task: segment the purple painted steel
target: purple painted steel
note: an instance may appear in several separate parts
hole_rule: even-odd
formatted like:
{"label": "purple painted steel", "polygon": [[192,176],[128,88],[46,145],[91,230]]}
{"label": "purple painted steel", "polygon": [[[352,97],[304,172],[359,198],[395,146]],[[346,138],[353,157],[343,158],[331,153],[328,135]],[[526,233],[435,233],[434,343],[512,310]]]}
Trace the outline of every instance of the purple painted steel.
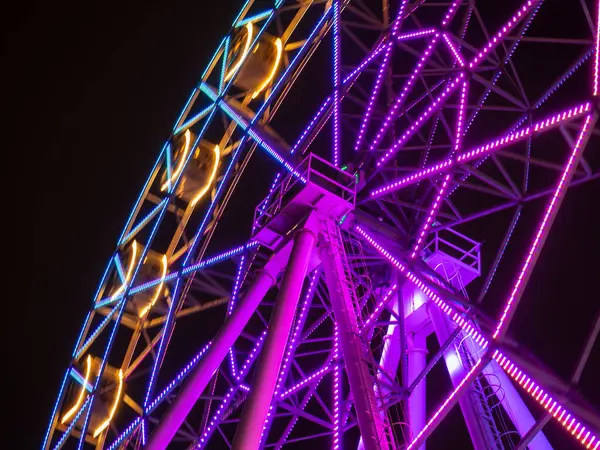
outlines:
{"label": "purple painted steel", "polygon": [[[490,446],[487,441],[485,433],[479,420],[480,417],[476,403],[471,395],[464,395],[459,398],[458,402],[467,426],[471,440],[475,450],[488,450]],[[466,363],[461,357],[455,345],[451,345],[443,355],[450,377],[453,387],[456,389],[464,378],[471,367],[465,367]],[[447,318],[436,305],[429,304],[429,314],[438,339],[442,346],[452,334]]]}
{"label": "purple painted steel", "polygon": [[310,229],[302,229],[297,232],[292,250],[269,324],[265,345],[257,363],[257,367],[249,396],[245,403],[241,419],[236,431],[235,437],[232,445],[232,450],[250,450],[259,448],[264,424],[267,418],[275,390],[280,369],[304,281],[309,263],[316,241],[316,236]]}
{"label": "purple painted steel", "polygon": [[273,284],[278,273],[285,263],[279,254],[270,260],[262,271],[258,271],[246,294],[221,328],[203,358],[190,375],[186,383],[177,397],[163,416],[159,424],[150,437],[146,449],[151,450],[165,449],[169,444],[179,428],[195,404],[214,373],[222,362],[261,301]]}
{"label": "purple painted steel", "polygon": [[[426,366],[426,359],[427,351],[424,333],[407,333],[407,357],[408,355],[407,385],[411,385],[414,380],[419,376]],[[408,400],[408,414],[412,440],[426,425],[426,387],[425,378],[415,386]],[[425,445],[422,445],[418,450],[425,450]]]}

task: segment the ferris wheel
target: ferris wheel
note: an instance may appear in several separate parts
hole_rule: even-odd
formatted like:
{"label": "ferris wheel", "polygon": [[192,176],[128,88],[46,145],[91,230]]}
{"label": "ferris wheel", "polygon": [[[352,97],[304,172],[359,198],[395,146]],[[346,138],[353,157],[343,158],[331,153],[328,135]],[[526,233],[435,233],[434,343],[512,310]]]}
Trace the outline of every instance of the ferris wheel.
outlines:
{"label": "ferris wheel", "polygon": [[[218,47],[177,120],[123,229],[78,337],[53,409],[42,448],[255,449],[417,449],[464,448],[443,425],[452,411],[475,450],[570,448],[600,449],[600,415],[576,389],[600,329],[597,319],[569,380],[560,377],[517,342],[510,324],[519,305],[533,295],[524,293],[566,193],[571,187],[600,179],[599,78],[599,6],[597,2],[548,0],[488,2],[469,0],[247,0]],[[558,441],[545,434],[548,422],[563,430]]]}

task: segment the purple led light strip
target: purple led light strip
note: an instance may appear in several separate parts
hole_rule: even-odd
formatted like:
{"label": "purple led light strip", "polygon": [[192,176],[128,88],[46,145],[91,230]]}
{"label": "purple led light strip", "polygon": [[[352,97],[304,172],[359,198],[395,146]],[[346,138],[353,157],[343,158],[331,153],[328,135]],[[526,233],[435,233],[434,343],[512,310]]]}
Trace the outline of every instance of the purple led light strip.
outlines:
{"label": "purple led light strip", "polygon": [[459,66],[464,68],[465,64],[465,63],[464,59],[457,48],[454,45],[450,39],[448,33],[443,33],[443,38],[447,46],[451,52]]}
{"label": "purple led light strip", "polygon": [[529,277],[534,266],[535,260],[539,254],[547,236],[551,225],[563,199],[566,189],[573,175],[583,148],[583,144],[588,133],[592,117],[588,115],[585,120],[570,156],[557,186],[546,209],[544,216],[538,227],[537,235],[532,243],[524,263],[503,311],[493,335],[493,340],[504,334]]}
{"label": "purple led light strip", "polygon": [[[438,211],[441,206],[447,190],[451,175],[450,173],[446,173],[437,195],[429,211],[426,219],[421,226],[417,240],[412,248],[411,258],[415,258],[422,247],[424,241]],[[468,82],[464,81],[462,84],[457,122],[454,145],[451,156],[460,152],[462,145],[462,139],[464,132],[464,127],[466,111],[466,101],[468,90]]]}
{"label": "purple led light strip", "polygon": [[444,302],[440,297],[402,263],[396,258],[380,244],[376,241],[363,229],[356,224],[355,230],[364,238],[383,256],[421,290],[438,306],[473,337],[476,343],[483,346],[486,340],[469,321],[464,319],[464,311],[458,311],[453,307]]}
{"label": "purple led light strip", "polygon": [[418,76],[429,58],[435,45],[439,38],[439,33],[436,32],[431,41],[416,66],[411,75],[408,79],[401,92],[394,103],[394,104],[386,116],[383,123],[380,128],[368,149],[372,151],[378,146],[388,128],[391,124],[396,116],[397,113],[404,102],[410,90],[416,81]]}
{"label": "purple led light strip", "polygon": [[479,65],[483,58],[492,51],[495,47],[501,43],[504,38],[515,26],[534,6],[538,4],[540,0],[528,0],[523,6],[519,8],[509,21],[501,28],[487,44],[473,59],[469,64],[469,68],[473,68]]}
{"label": "purple led light strip", "polygon": [[140,418],[142,417],[137,417],[117,438],[108,448],[107,446],[107,450],[114,450],[129,436],[140,423],[142,419]]}
{"label": "purple led light strip", "polygon": [[[240,259],[232,292],[231,298],[228,305],[227,315],[230,316],[233,311],[242,281],[242,274],[244,270],[245,255],[242,255]],[[232,347],[229,351],[230,368],[231,374],[234,378],[236,375],[236,364]]]}
{"label": "purple led light strip", "polygon": [[456,165],[468,162],[479,158],[512,144],[528,138],[535,133],[544,131],[558,126],[562,123],[568,120],[572,120],[582,116],[591,110],[591,103],[585,103],[564,111],[542,121],[533,124],[520,130],[508,134],[502,137],[483,145],[462,153],[458,156],[450,158],[415,173],[407,177],[402,178],[372,191],[370,195],[374,197],[386,194],[421,180],[443,172]]}
{"label": "purple led light strip", "polygon": [[[444,301],[411,272],[382,246],[370,236],[359,226],[355,226],[356,231],[362,236],[383,256],[412,282],[445,313],[469,335],[474,339],[476,344],[485,349],[489,346],[489,340],[476,330],[469,320],[465,320],[462,315],[457,313]],[[510,367],[506,362],[506,358],[499,351],[495,350],[491,357],[506,369],[508,375],[512,377],[526,389],[532,387],[526,391],[537,401],[541,400],[535,397],[540,388],[535,382],[525,375],[523,371],[510,362]],[[582,423],[570,414],[571,418],[568,427],[562,417],[555,417],[569,432],[574,425],[580,431]],[[590,434],[584,435],[582,431],[578,438],[581,443],[584,438],[589,448],[596,441],[596,450],[600,444],[598,438]],[[433,418],[408,448],[418,447],[418,439],[430,428],[435,424]],[[459,389],[467,382],[466,378],[473,374],[474,366],[461,383],[450,395],[455,398]],[[436,412],[434,417],[438,418],[449,405],[451,400],[447,400]],[[553,400],[553,408],[559,407],[567,413],[569,412],[557,401]],[[540,403],[546,409],[550,408],[550,401],[546,404]],[[532,392],[533,386],[538,386],[536,390]],[[524,384],[527,378],[528,384]]]}
{"label": "purple led light strip", "polygon": [[363,116],[354,148],[355,151],[358,151],[365,135],[375,102],[380,92],[384,75],[387,69],[393,46],[392,42],[389,42],[386,46],[385,53],[379,68],[375,82],[367,107]]}
{"label": "purple led light strip", "polygon": [[367,329],[371,323],[371,322],[375,320],[379,315],[391,298],[392,294],[396,293],[397,285],[398,284],[394,284],[386,293],[377,305],[369,316],[365,321],[363,325],[363,331]]}
{"label": "purple led light strip", "polygon": [[[366,110],[363,116],[354,148],[355,152],[359,150],[366,132],[376,100],[379,95],[382,85],[384,75],[387,69],[394,45],[394,41],[390,40],[387,44],[382,62],[381,62]],[[408,0],[403,0],[398,11],[397,17],[394,21],[392,29],[392,37],[396,36],[398,30],[403,18],[402,16]]]}
{"label": "purple led light strip", "polygon": [[[273,396],[275,400],[280,397],[280,393],[288,376],[290,368],[290,364],[292,360],[299,342],[299,337],[305,323],[306,318],[318,280],[319,273],[316,271],[309,277],[309,285],[294,327],[291,337],[288,342],[284,358],[280,368],[279,375]],[[265,437],[265,432],[268,432],[272,422],[274,414],[273,413],[276,406],[272,400],[264,425],[261,438],[261,446],[263,444],[262,441]]]}
{"label": "purple led light strip", "polygon": [[593,86],[593,95],[597,96],[599,92],[599,81],[600,49],[600,1],[596,1],[597,15],[596,31],[595,42],[595,54],[594,63]]}
{"label": "purple led light strip", "polygon": [[[469,64],[469,68],[476,67],[487,54],[499,44],[502,40],[514,27],[518,21],[539,1],[528,0],[526,4],[518,10],[516,14],[496,34]],[[378,168],[388,160],[406,140],[417,129],[420,124],[414,123],[405,134],[394,145],[377,163]],[[397,109],[397,103],[395,103],[385,120],[380,130],[377,134],[369,150],[374,150],[381,140],[385,131],[390,124],[394,116]],[[401,96],[404,96],[406,91],[411,87],[410,82],[413,78],[420,70],[423,64],[420,62],[417,67],[417,73],[415,71],[405,86]],[[447,17],[444,21],[447,25],[459,2],[454,2],[449,11]],[[438,31],[435,35],[430,45],[423,56],[428,56],[432,46],[440,35]],[[420,117],[417,121],[421,122],[429,116],[429,114]],[[456,51],[451,42],[447,40],[449,48]],[[459,61],[462,60],[457,52],[455,56]],[[439,105],[439,102],[433,102]]]}
{"label": "purple led light strip", "polygon": [[201,358],[208,349],[211,343],[210,342],[202,348],[188,363],[179,373],[163,390],[160,394],[156,396],[154,400],[145,408],[145,414],[151,413],[154,409],[168,394],[172,392],[174,388],[180,384],[185,378],[189,371],[195,367]]}
{"label": "purple led light strip", "polygon": [[556,400],[537,384],[524,372],[499,351],[495,349],[493,357],[511,378],[514,380],[554,418],[583,445],[589,450],[595,442],[594,450],[598,449],[600,445],[600,440],[589,430],[585,434],[586,428],[577,419]]}
{"label": "purple led light strip", "polygon": [[396,41],[402,41],[414,39],[430,35],[435,33],[438,31],[434,28],[429,28],[431,29],[426,29],[424,30],[406,33],[398,35],[395,36]]}
{"label": "purple led light strip", "polygon": [[393,145],[377,162],[377,166],[379,167],[389,160],[410,137],[416,132],[426,119],[439,110],[445,101],[459,84],[464,77],[464,73],[460,73],[442,92],[430,105],[411,125]]}
{"label": "purple led light strip", "polygon": [[447,27],[454,16],[456,12],[458,7],[462,0],[454,0],[454,1],[449,8],[447,13],[442,22],[442,26],[445,28]]}
{"label": "purple led light strip", "polygon": [[445,411],[449,406],[453,406],[460,392],[467,388],[469,385],[479,373],[482,360],[479,359],[447,398],[440,406],[422,430],[417,435],[414,439],[406,448],[406,450],[410,450],[418,447],[419,446],[424,435],[429,429],[436,426],[438,422],[443,419]]}
{"label": "purple led light strip", "polygon": [[[410,90],[416,81],[418,76],[423,69],[432,52],[435,45],[440,37],[440,33],[433,29],[430,29],[408,34],[410,38],[420,36],[419,33],[434,34],[429,44],[403,88],[386,117],[369,148],[371,152],[379,145],[386,131],[396,116],[399,109],[405,100]],[[449,9],[442,23],[445,28],[454,15],[461,0],[455,0]]]}
{"label": "purple led light strip", "polygon": [[217,423],[226,411],[226,409],[234,398],[237,389],[243,386],[241,382],[246,376],[257,356],[266,336],[266,329],[261,335],[255,344],[243,366],[241,367],[236,379],[239,384],[231,387],[205,428],[195,448],[199,449],[204,447],[207,444],[208,440],[214,431]]}
{"label": "purple led light strip", "polygon": [[327,364],[317,371],[303,379],[303,380],[299,382],[285,391],[280,395],[280,399],[284,399],[288,397],[301,389],[307,385],[314,380],[322,377],[332,369],[333,365],[331,364]]}

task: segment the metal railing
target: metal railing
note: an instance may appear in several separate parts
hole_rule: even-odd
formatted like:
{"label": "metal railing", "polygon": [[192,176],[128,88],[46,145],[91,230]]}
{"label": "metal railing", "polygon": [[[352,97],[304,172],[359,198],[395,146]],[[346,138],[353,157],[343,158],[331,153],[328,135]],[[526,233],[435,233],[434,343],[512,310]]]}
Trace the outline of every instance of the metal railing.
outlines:
{"label": "metal railing", "polygon": [[263,227],[268,223],[294,198],[309,185],[316,185],[328,191],[354,207],[356,195],[356,180],[353,174],[340,170],[329,162],[311,152],[293,171],[289,173],[276,184],[265,198],[255,209],[253,230],[257,230]]}

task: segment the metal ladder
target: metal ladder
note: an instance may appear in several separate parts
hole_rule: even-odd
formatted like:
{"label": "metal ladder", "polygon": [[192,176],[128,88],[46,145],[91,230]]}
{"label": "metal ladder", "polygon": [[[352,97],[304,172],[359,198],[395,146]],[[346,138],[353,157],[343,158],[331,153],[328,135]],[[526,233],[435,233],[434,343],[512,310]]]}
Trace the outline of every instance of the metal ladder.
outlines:
{"label": "metal ladder", "polygon": [[[379,366],[374,360],[368,344],[363,333],[359,331],[362,327],[362,320],[359,303],[354,286],[354,278],[346,257],[346,253],[339,227],[333,220],[326,220],[323,227],[336,258],[335,269],[338,281],[349,289],[342,289],[349,297],[348,308],[355,323],[353,339],[360,350],[363,372],[363,377],[368,381],[368,385],[375,387],[367,392],[370,405],[370,410],[374,412],[373,419],[380,424],[376,428],[383,430],[383,435],[379,437],[383,449],[395,449],[393,434],[387,415],[381,408],[382,402],[375,395],[382,391],[378,385],[377,372]],[[380,410],[383,414],[377,414]]]}

